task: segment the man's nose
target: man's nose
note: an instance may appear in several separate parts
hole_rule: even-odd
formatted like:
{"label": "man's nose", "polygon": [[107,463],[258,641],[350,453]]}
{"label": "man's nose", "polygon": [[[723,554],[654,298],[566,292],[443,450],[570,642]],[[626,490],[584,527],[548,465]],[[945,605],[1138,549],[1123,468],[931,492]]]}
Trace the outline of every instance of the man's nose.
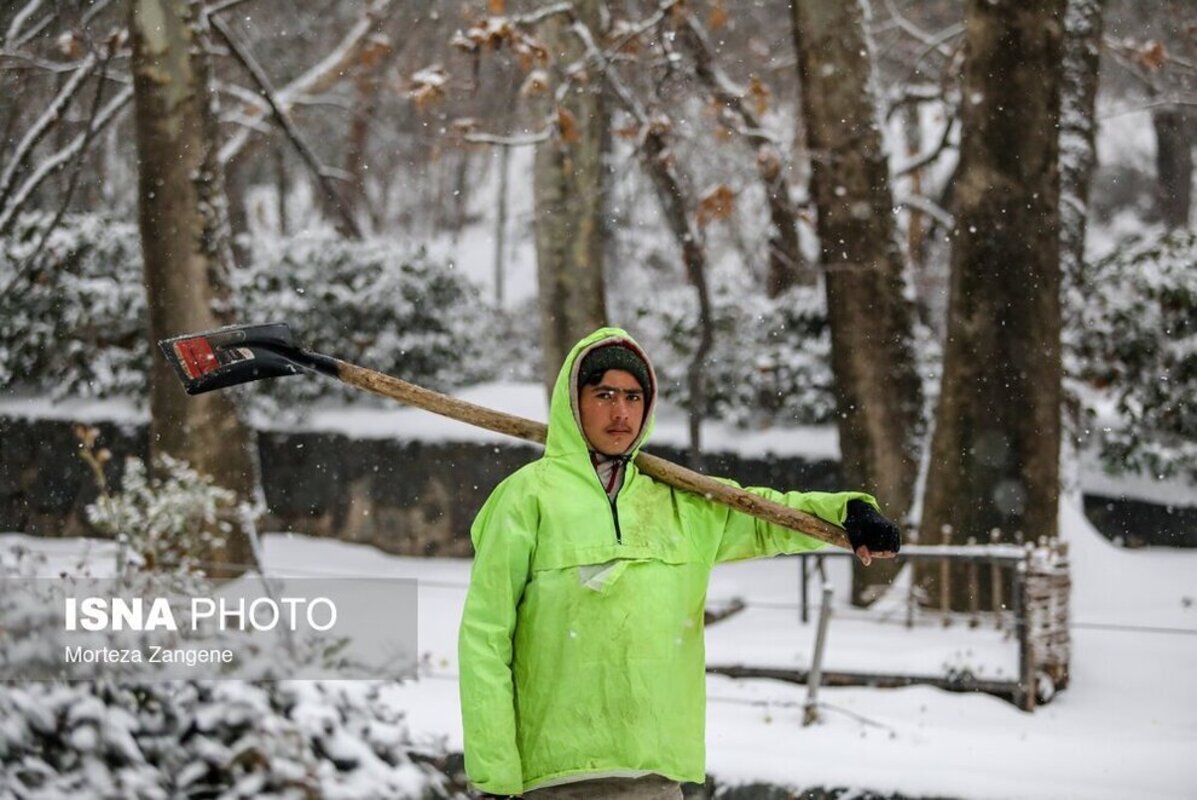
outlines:
{"label": "man's nose", "polygon": [[614,402],[612,408],[612,417],[617,420],[627,420],[630,416],[631,403],[627,398],[620,396]]}

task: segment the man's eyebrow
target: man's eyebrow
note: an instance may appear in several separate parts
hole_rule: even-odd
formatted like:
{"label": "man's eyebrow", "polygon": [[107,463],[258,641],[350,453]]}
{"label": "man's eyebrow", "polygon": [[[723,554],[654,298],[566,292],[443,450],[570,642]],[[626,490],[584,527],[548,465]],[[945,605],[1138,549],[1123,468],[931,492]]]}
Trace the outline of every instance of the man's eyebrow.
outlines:
{"label": "man's eyebrow", "polygon": [[642,394],[644,393],[643,389],[639,388],[624,389],[617,387],[604,384],[602,384],[593,387],[595,391],[605,391],[620,392],[626,394]]}

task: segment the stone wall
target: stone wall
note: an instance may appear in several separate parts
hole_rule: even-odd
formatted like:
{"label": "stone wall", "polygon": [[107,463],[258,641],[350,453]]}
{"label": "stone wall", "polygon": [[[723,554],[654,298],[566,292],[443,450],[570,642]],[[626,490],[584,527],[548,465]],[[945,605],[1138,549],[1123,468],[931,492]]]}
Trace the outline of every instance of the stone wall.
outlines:
{"label": "stone wall", "polygon": [[[261,526],[263,530],[295,532],[375,545],[386,552],[408,555],[470,556],[469,525],[489,493],[506,475],[540,455],[540,448],[530,445],[349,439],[344,435],[321,432],[261,433],[259,443],[266,499],[270,513]],[[92,475],[78,454],[78,444],[67,421],[0,417],[0,529],[47,536],[94,535],[86,523],[84,509],[98,494]],[[810,462],[795,458],[751,460],[729,455],[709,456],[702,471],[735,479],[744,484],[832,491],[838,487],[838,464],[830,461]],[[114,453],[107,470],[110,485],[118,487],[126,455],[145,457],[148,448],[144,427],[100,422],[97,447],[106,447]],[[680,462],[684,454],[671,448],[652,448],[653,453]]]}

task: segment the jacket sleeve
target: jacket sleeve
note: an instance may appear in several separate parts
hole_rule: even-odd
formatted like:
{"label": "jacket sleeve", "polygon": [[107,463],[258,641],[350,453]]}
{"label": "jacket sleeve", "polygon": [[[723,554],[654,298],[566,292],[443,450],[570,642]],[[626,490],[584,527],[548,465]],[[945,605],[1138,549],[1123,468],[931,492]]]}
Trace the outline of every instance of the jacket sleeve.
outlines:
{"label": "jacket sleeve", "polygon": [[464,734],[465,766],[470,781],[481,791],[498,795],[519,794],[523,792],[523,777],[516,736],[513,676],[513,639],[519,603],[530,572],[535,530],[534,514],[527,512],[531,500],[512,488],[510,478],[496,489],[479,513],[470,532],[476,553],[459,633],[460,696]]}
{"label": "jacket sleeve", "polygon": [[[714,559],[716,563],[797,553],[819,549],[827,546],[822,541],[779,525],[763,521],[744,513],[727,509]],[[791,508],[811,514],[835,525],[842,525],[847,513],[846,506],[851,499],[862,499],[877,508],[877,502],[872,496],[861,492],[783,492],[761,487],[748,487],[747,491]]]}

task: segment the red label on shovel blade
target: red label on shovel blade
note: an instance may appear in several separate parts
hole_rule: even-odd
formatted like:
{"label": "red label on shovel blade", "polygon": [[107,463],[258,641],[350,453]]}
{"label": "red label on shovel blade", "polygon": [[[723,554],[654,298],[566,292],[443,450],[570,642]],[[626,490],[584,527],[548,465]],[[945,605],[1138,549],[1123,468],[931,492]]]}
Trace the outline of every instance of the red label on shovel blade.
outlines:
{"label": "red label on shovel blade", "polygon": [[175,342],[172,347],[190,379],[195,379],[218,368],[220,364],[208,341],[203,337]]}

